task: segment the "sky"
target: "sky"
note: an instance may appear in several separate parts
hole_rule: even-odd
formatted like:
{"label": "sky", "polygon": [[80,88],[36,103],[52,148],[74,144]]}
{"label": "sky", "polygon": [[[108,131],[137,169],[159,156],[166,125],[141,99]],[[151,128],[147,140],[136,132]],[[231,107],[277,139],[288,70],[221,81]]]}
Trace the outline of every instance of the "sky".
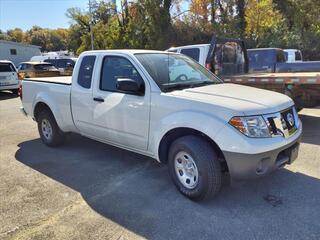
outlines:
{"label": "sky", "polygon": [[[53,29],[58,28],[68,28],[71,22],[71,20],[66,16],[66,12],[68,8],[77,7],[86,10],[88,9],[88,4],[89,0],[0,0],[0,30],[5,31],[9,29],[20,28],[25,31],[31,29],[35,25],[39,26],[43,28],[49,28]],[[188,5],[185,2],[182,6],[182,10],[188,9]],[[116,0],[118,7],[120,4],[121,0]]]}
{"label": "sky", "polygon": [[37,25],[44,28],[67,28],[70,24],[70,20],[65,14],[68,8],[77,7],[84,9],[88,7],[88,0],[0,0],[0,29],[4,31],[18,27],[24,30],[30,29],[33,25]]}

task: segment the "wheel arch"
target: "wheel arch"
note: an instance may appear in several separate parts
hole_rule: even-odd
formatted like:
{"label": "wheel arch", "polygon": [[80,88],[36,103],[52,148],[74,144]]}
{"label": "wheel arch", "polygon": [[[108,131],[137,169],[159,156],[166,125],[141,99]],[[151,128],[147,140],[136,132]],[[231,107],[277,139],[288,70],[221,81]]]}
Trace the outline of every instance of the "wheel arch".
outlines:
{"label": "wheel arch", "polygon": [[197,136],[203,139],[210,144],[217,154],[223,170],[227,172],[228,169],[224,155],[222,151],[216,142],[207,135],[204,133],[198,130],[192,128],[184,127],[178,127],[172,129],[165,133],[161,140],[159,145],[158,150],[159,161],[163,163],[167,163],[167,159],[170,147],[174,140],[181,137],[190,135]]}
{"label": "wheel arch", "polygon": [[45,110],[49,111],[54,117],[54,115],[51,109],[45,102],[40,101],[38,102],[37,102],[34,108],[33,115],[35,120],[37,121],[38,119],[39,114],[43,111]]}
{"label": "wheel arch", "polygon": [[36,121],[40,110],[42,110],[46,109],[51,112],[55,119],[58,125],[61,130],[66,131],[65,126],[65,124],[62,113],[62,109],[58,107],[60,106],[58,101],[55,97],[48,94],[42,91],[41,91],[35,96],[33,103],[32,101],[33,117]]}

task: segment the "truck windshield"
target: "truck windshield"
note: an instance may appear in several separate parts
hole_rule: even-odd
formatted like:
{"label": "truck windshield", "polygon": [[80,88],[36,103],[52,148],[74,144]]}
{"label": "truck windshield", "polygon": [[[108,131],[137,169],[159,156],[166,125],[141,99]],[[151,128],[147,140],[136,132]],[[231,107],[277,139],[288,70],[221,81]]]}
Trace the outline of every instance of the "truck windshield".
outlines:
{"label": "truck windshield", "polygon": [[135,54],[136,57],[148,72],[153,79],[157,84],[161,90],[165,92],[179,89],[183,89],[195,87],[212,84],[222,83],[222,81],[210,72],[195,61],[186,56],[178,54],[170,53],[141,53],[139,54]]}

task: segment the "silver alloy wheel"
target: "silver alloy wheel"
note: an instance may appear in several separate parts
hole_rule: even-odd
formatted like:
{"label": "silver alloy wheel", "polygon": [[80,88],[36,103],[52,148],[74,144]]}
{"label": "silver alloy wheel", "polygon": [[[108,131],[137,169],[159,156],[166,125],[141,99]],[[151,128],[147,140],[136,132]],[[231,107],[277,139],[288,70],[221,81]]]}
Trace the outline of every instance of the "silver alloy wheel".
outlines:
{"label": "silver alloy wheel", "polygon": [[47,140],[51,140],[52,136],[52,128],[50,123],[47,119],[43,119],[41,123],[41,127],[43,135]]}
{"label": "silver alloy wheel", "polygon": [[183,151],[181,151],[176,154],[174,162],[175,171],[177,176],[179,180],[183,186],[189,189],[191,189],[195,188],[198,182],[198,176],[199,176],[197,167],[192,157],[187,153]]}

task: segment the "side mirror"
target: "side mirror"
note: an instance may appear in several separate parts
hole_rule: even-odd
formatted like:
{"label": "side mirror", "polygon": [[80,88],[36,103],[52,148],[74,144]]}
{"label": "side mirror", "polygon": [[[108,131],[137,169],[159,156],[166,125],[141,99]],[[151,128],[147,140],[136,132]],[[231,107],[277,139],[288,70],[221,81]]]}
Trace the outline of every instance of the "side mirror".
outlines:
{"label": "side mirror", "polygon": [[116,86],[119,91],[128,93],[130,94],[141,95],[145,94],[141,91],[141,85],[136,81],[132,79],[126,78],[118,78],[117,80],[117,84]]}

